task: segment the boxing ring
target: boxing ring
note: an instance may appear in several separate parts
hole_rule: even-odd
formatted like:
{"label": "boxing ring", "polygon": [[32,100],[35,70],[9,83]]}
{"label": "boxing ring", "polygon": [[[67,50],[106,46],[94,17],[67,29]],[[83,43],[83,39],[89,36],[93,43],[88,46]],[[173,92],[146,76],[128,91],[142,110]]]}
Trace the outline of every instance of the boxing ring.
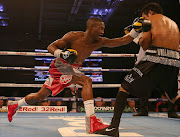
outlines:
{"label": "boxing ring", "polygon": [[[7,118],[7,113],[0,113],[0,137],[33,137],[31,136],[38,137],[90,137],[92,136],[97,137],[101,136],[106,137],[102,135],[90,134],[85,134],[85,122],[84,117],[85,113],[81,112],[82,113],[50,113],[52,112],[46,113],[26,113],[22,112],[15,116],[13,121],[10,124]],[[150,112],[148,117],[144,116],[138,117],[133,117],[131,113],[123,113],[120,126],[120,136],[123,137],[180,137],[180,119],[168,118],[167,113],[156,113]],[[23,56],[52,56],[52,54],[48,53],[21,52],[4,51],[0,51],[0,55]],[[39,88],[44,84],[28,84],[6,83],[0,83],[0,87],[26,87]],[[131,69],[79,69],[83,72],[122,72],[126,71],[127,73]],[[16,70],[29,71],[40,70],[40,71],[49,69],[45,68],[37,68],[15,67],[8,67],[0,66],[0,70],[7,70],[11,71]],[[91,54],[90,58],[91,57],[132,57],[139,56],[134,54]],[[96,113],[97,117],[102,117],[105,123],[109,124],[114,113]],[[119,88],[121,84],[93,84],[93,88]],[[48,97],[48,100],[72,101],[76,101],[76,99],[72,98]],[[105,102],[115,101],[115,98],[103,98],[101,99],[93,99],[96,101],[107,101]],[[0,96],[0,99],[17,100],[21,99],[23,97],[6,97]],[[155,98],[153,99],[149,99],[149,101],[163,101],[159,98]],[[137,98],[128,98],[129,101],[134,100],[136,102]],[[83,101],[82,98],[78,98],[77,101]],[[76,86],[80,88],[82,86]]]}

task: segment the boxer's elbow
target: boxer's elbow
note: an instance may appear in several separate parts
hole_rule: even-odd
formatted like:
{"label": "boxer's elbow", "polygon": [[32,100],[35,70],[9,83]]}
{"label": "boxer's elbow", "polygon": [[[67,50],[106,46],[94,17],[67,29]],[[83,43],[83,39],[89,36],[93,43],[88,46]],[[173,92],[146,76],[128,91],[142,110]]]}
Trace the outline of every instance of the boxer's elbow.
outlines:
{"label": "boxer's elbow", "polygon": [[50,54],[52,50],[52,46],[50,44],[47,48],[48,52],[50,52]]}
{"label": "boxer's elbow", "polygon": [[51,48],[50,44],[47,48],[48,52],[50,52]]}
{"label": "boxer's elbow", "polygon": [[51,43],[47,48],[48,52],[52,54],[54,54],[54,51],[58,48],[53,44],[55,43]]}

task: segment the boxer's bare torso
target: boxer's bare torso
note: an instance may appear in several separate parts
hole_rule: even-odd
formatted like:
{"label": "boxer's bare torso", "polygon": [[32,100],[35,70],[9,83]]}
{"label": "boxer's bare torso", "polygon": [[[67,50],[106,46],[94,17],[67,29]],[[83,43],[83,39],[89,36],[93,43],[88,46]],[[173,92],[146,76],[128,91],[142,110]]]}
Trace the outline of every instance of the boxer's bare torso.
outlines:
{"label": "boxer's bare torso", "polygon": [[88,43],[88,41],[85,37],[85,32],[71,32],[70,37],[73,37],[69,39],[71,40],[70,41],[69,45],[70,44],[69,48],[75,49],[78,53],[78,56],[76,60],[76,63],[81,64],[85,61],[84,60],[90,56],[92,52],[93,51],[103,46],[104,40],[106,38],[99,37],[92,42],[90,43]]}
{"label": "boxer's bare torso", "polygon": [[152,16],[150,20],[152,21],[152,26],[153,26],[151,30],[152,36],[152,44],[158,46],[171,49],[178,50],[179,46],[179,30],[177,24],[169,18],[160,14],[158,14],[153,16]]}
{"label": "boxer's bare torso", "polygon": [[[148,35],[150,36],[151,34],[151,44],[158,47],[162,47],[170,49],[177,50],[178,52],[179,46],[179,29],[177,25],[174,21],[167,17],[161,14],[156,14],[149,17],[145,16],[147,15],[142,15],[146,18],[150,20],[151,20],[152,26],[151,31],[146,33],[145,35],[149,33],[152,33]],[[147,49],[147,48],[148,47],[144,48]],[[147,36],[146,38],[148,38]]]}
{"label": "boxer's bare torso", "polygon": [[109,47],[111,48],[120,46],[128,44],[131,42],[132,42],[133,38],[128,35],[123,36],[123,37],[112,39],[107,38],[101,36],[104,34],[104,30],[105,26],[103,22],[98,22],[91,30],[87,29],[85,32],[81,31],[70,32],[64,35],[61,39],[57,40],[49,45],[48,47],[48,51],[53,54],[56,49],[59,48],[63,48],[63,47],[75,49],[77,51],[78,55],[76,60],[75,63],[80,64],[82,64],[86,58],[90,56],[92,52],[93,51],[99,48],[104,47]]}

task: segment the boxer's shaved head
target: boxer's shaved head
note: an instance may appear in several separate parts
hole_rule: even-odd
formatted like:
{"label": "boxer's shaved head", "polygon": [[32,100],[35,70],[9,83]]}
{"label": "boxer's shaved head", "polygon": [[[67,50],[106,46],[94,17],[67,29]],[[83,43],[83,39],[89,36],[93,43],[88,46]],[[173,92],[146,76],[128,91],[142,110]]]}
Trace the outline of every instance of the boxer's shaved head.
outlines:
{"label": "boxer's shaved head", "polygon": [[103,22],[103,20],[97,17],[91,17],[93,18],[89,18],[86,24],[87,28],[92,27],[90,26],[95,26],[97,24],[95,23]]}

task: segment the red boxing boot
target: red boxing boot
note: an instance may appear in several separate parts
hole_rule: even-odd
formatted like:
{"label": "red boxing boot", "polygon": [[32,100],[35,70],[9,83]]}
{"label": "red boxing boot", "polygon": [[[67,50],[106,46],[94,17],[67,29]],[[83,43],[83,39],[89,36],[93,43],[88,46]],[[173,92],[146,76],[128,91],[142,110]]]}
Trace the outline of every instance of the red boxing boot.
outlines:
{"label": "red boxing boot", "polygon": [[98,118],[94,115],[93,115],[89,117],[85,116],[86,126],[86,132],[89,133],[93,133],[98,130],[104,129],[105,128],[109,126],[104,124],[103,124],[101,119]]}
{"label": "red boxing boot", "polygon": [[13,118],[12,119],[13,116],[16,112],[18,108],[18,104],[14,104],[12,105],[8,105],[8,118],[9,122],[11,122]]}

